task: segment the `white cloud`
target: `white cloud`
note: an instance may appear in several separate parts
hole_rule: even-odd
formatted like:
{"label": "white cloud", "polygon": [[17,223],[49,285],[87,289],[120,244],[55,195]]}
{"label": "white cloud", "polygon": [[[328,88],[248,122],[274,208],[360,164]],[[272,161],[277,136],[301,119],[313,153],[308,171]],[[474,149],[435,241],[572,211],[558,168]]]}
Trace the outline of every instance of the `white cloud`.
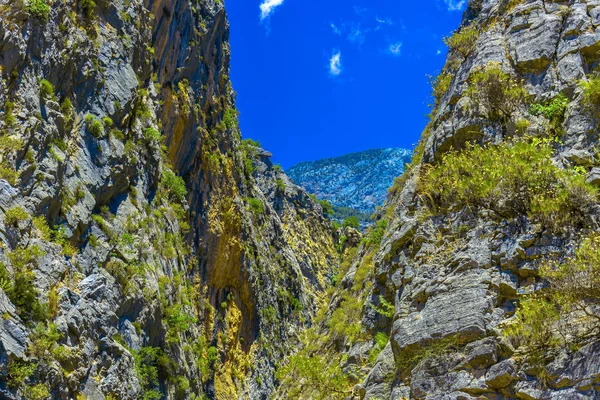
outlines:
{"label": "white cloud", "polygon": [[262,0],[264,1],[260,4],[261,16],[261,20],[263,20],[269,17],[275,9],[277,7],[283,4],[284,0]]}
{"label": "white cloud", "polygon": [[341,56],[341,51],[337,50],[329,60],[329,69],[330,73],[332,76],[336,76],[340,75],[342,71]]}
{"label": "white cloud", "polygon": [[388,18],[382,18],[376,17],[375,19],[379,26],[380,25],[387,25],[391,26],[395,24],[394,23],[392,19]]}
{"label": "white cloud", "polygon": [[362,45],[365,41],[366,37],[366,33],[370,30],[362,30],[359,25],[358,27],[354,27],[348,35],[347,39],[351,42],[355,44]]}
{"label": "white cloud", "polygon": [[341,36],[342,32],[341,31],[335,24],[331,23],[331,28],[336,35]]}
{"label": "white cloud", "polygon": [[392,56],[397,56],[401,55],[402,46],[402,42],[396,42],[398,43],[393,43],[389,45],[388,50],[389,54],[394,55]]}
{"label": "white cloud", "polygon": [[466,0],[444,0],[445,3],[447,7],[448,11],[458,11],[462,10],[466,2]]}

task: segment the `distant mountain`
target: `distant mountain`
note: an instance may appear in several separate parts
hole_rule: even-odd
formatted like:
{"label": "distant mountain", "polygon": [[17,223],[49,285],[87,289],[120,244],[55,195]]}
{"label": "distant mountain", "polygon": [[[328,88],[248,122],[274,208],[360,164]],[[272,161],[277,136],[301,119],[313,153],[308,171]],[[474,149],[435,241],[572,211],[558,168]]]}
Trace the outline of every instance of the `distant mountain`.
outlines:
{"label": "distant mountain", "polygon": [[319,198],[328,200],[336,207],[348,207],[364,213],[372,213],[378,205],[382,205],[387,195],[387,189],[392,185],[394,178],[404,173],[404,164],[410,162],[412,154],[410,150],[399,148],[389,148],[385,149],[376,149],[353,153],[338,157],[299,163],[285,171],[294,182]]}

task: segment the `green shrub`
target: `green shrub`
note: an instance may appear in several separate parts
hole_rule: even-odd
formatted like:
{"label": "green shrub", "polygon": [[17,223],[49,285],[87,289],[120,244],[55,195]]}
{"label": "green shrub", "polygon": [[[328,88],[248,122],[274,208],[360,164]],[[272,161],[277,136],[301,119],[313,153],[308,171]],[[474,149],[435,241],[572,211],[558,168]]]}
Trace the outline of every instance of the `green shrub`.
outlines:
{"label": "green shrub", "polygon": [[329,201],[325,200],[320,200],[319,203],[322,208],[324,216],[325,215],[331,215],[335,212],[334,211],[332,204]]}
{"label": "green shrub", "polygon": [[135,363],[135,369],[140,385],[142,388],[142,399],[147,400],[160,399],[163,397],[160,391],[159,384],[159,373],[160,361],[164,354],[160,348],[156,347],[143,347],[138,351],[132,351]]}
{"label": "green shrub", "polygon": [[101,138],[104,136],[105,132],[104,126],[102,122],[97,118],[90,114],[85,115],[85,123],[88,130],[95,138]]}
{"label": "green shrub", "polygon": [[15,105],[13,102],[7,101],[6,101],[4,107],[5,105],[5,112],[4,119],[7,126],[7,127],[11,127],[15,125],[17,121],[14,115],[14,109]]}
{"label": "green shrub", "polygon": [[48,384],[40,383],[33,386],[29,386],[25,387],[24,394],[26,400],[47,400],[50,396],[50,392],[47,385]]}
{"label": "green shrub", "polygon": [[60,108],[61,113],[69,120],[71,120],[73,115],[73,105],[71,101],[68,97],[65,97],[61,103]]}
{"label": "green shrub", "polygon": [[47,305],[41,303],[38,298],[38,292],[34,285],[35,275],[32,270],[38,265],[38,259],[45,254],[36,246],[31,246],[26,248],[20,247],[11,252],[7,253],[7,258],[13,269],[13,275],[12,278],[5,266],[0,263],[0,286],[16,308],[18,314],[25,322],[36,321],[42,321],[48,319],[48,309]]}
{"label": "green shrub", "polygon": [[218,352],[217,348],[213,346],[209,346],[208,342],[205,336],[201,335],[199,339],[193,346],[193,351],[197,361],[199,367],[200,373],[200,378],[203,383],[209,381],[213,373],[213,367],[216,362],[218,358]]}
{"label": "green shrub", "polygon": [[374,363],[381,352],[385,347],[389,341],[389,337],[383,332],[377,332],[374,338],[375,344],[371,350],[369,354],[369,362]]}
{"label": "green shrub", "polygon": [[450,37],[444,38],[444,43],[447,45],[451,52],[457,52],[464,58],[468,57],[474,49],[477,40],[479,36],[479,32],[475,24],[471,24],[471,25],[464,27],[458,31],[457,31]]}
{"label": "green shrub", "polygon": [[27,7],[27,12],[32,16],[40,18],[47,21],[50,13],[50,7],[45,0],[29,0],[29,3]]}
{"label": "green shrub", "polygon": [[277,179],[276,182],[276,186],[278,191],[282,193],[284,193],[286,189],[286,185],[283,181],[282,179]]}
{"label": "green shrub", "polygon": [[388,318],[392,318],[394,314],[395,310],[395,305],[387,301],[384,297],[380,296],[379,299],[381,305],[378,307],[374,307],[375,311],[380,314]]}
{"label": "green shrub", "polygon": [[29,213],[25,209],[20,206],[17,206],[7,210],[5,214],[5,223],[8,225],[17,226],[20,221],[24,221],[29,219],[30,217]]}
{"label": "green shrub", "polygon": [[96,4],[94,0],[80,0],[79,3],[80,4],[85,15],[87,19],[91,20],[94,19],[95,15]]}
{"label": "green shrub", "polygon": [[484,67],[473,72],[469,78],[469,85],[467,94],[472,101],[485,109],[487,116],[490,120],[504,122],[510,119],[514,112],[523,104],[528,95],[521,81],[516,78],[511,76],[503,71],[500,64],[495,62],[491,62]]}
{"label": "green shrub", "polygon": [[343,221],[342,226],[344,228],[350,227],[355,229],[359,229],[360,228],[360,224],[358,218],[355,216],[350,216]]}
{"label": "green shrub", "polygon": [[37,368],[37,364],[32,363],[23,361],[18,359],[16,360],[11,360],[8,366],[8,378],[7,382],[9,387],[13,388],[17,388],[22,387],[27,380],[31,377]]}
{"label": "green shrub", "polygon": [[15,186],[20,176],[20,173],[5,163],[0,163],[0,179],[4,179],[9,182],[12,186]]}
{"label": "green shrub", "polygon": [[555,133],[559,130],[560,126],[563,121],[565,112],[568,105],[569,101],[563,94],[560,94],[548,102],[541,104],[537,103],[531,105],[530,110],[531,114],[536,115],[541,115],[548,119]]}
{"label": "green shrub", "polygon": [[256,215],[260,215],[264,214],[265,210],[264,204],[263,203],[260,199],[252,198],[247,198],[246,200],[248,204],[251,211]]}
{"label": "green shrub", "polygon": [[129,295],[135,287],[135,283],[134,279],[137,272],[133,264],[124,262],[119,259],[113,258],[108,262],[107,262],[105,267],[106,271],[112,275],[120,286],[122,291],[125,295]]}
{"label": "green shrub", "polygon": [[[276,378],[284,384],[291,384],[290,390],[287,393],[288,398],[335,399],[346,399],[351,393],[352,381],[342,370],[339,363],[334,362],[332,363],[326,355],[310,354],[304,351],[302,351],[289,358],[287,363],[277,371]],[[296,384],[301,381],[303,384]]]}
{"label": "green shrub", "polygon": [[189,329],[191,325],[196,323],[196,319],[185,312],[184,307],[180,304],[175,304],[165,308],[163,318],[167,323],[171,331],[171,337],[176,333],[184,333]]}
{"label": "green shrub", "polygon": [[103,118],[102,116],[102,121],[106,127],[110,128],[112,127],[114,123],[112,119],[108,116],[104,116]]}
{"label": "green shrub", "polygon": [[34,226],[39,232],[42,239],[46,241],[51,241],[52,239],[52,231],[47,222],[46,218],[42,215],[43,216],[38,216],[33,218],[33,222]]}
{"label": "green shrub", "polygon": [[35,327],[31,333],[29,338],[30,340],[28,351],[38,359],[41,360],[46,360],[52,357],[52,352],[57,346],[57,342],[61,339],[62,335],[58,330],[55,324],[51,323],[47,324],[39,322]]}
{"label": "green shrub", "polygon": [[583,80],[579,83],[583,90],[583,95],[584,103],[589,106],[597,110],[600,105],[600,75],[595,74],[587,80]]}
{"label": "green shrub", "polygon": [[247,147],[248,146],[256,147],[260,148],[261,147],[261,143],[258,141],[253,140],[253,139],[248,138],[243,140],[242,141],[242,145]]}
{"label": "green shrub", "polygon": [[541,222],[548,228],[556,230],[569,226],[586,224],[586,210],[594,203],[597,196],[597,190],[585,182],[585,172],[577,169],[561,169],[552,162],[553,149],[549,140],[529,138],[496,145],[477,146],[468,144],[466,150],[460,152],[452,151],[443,155],[440,164],[425,166],[419,180],[418,187],[419,192],[435,211],[457,211],[466,207],[474,212],[482,209],[491,210],[504,219],[526,214],[534,220]]}
{"label": "green shrub", "polygon": [[223,121],[227,129],[234,129],[237,125],[237,111],[233,108],[229,107],[225,112],[223,117]]}
{"label": "green shrub", "polygon": [[48,99],[55,100],[55,94],[53,85],[49,81],[45,79],[41,79],[39,82],[40,88],[40,95],[42,99]]}
{"label": "green shrub", "polygon": [[3,155],[14,151],[18,151],[23,150],[24,144],[23,140],[5,134],[5,135],[0,136],[0,151]]}
{"label": "green shrub", "polygon": [[540,276],[548,285],[521,301],[514,322],[507,327],[504,332],[515,344],[526,347],[532,355],[546,351],[551,346],[567,345],[579,342],[595,332],[600,323],[600,312],[598,307],[600,303],[600,234],[594,233],[582,241],[574,256],[559,264],[544,263],[539,270]]}
{"label": "green shrub", "polygon": [[432,91],[433,96],[435,99],[436,106],[441,100],[448,90],[454,76],[452,73],[443,72],[436,77],[431,79]]}
{"label": "green shrub", "polygon": [[161,182],[161,186],[164,191],[169,198],[174,201],[182,202],[186,199],[187,193],[185,182],[181,177],[177,175],[171,170],[165,167],[162,172]]}
{"label": "green shrub", "polygon": [[146,141],[151,142],[160,142],[162,137],[161,136],[160,132],[152,127],[151,127],[144,129],[144,137]]}
{"label": "green shrub", "polygon": [[383,236],[387,227],[388,223],[387,219],[382,219],[372,228],[369,234],[366,239],[367,246],[379,246],[383,238]]}

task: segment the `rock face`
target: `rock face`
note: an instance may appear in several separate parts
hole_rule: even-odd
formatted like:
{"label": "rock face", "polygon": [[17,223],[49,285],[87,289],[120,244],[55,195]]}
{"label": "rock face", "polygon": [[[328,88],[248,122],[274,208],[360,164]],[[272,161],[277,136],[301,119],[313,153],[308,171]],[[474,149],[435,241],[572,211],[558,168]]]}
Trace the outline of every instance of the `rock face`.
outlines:
{"label": "rock face", "polygon": [[[600,61],[600,32],[597,1],[472,0],[467,8],[460,31],[449,42],[449,57],[434,91],[437,95],[433,118],[416,149],[412,167],[392,189],[376,224],[344,265],[349,263],[324,312],[327,317],[314,328],[301,349],[287,364],[292,378],[283,380],[277,398],[304,391],[300,398],[315,398],[329,391],[329,398],[391,399],[596,399],[600,397],[600,377],[597,367],[599,295],[589,296],[579,313],[559,315],[557,323],[549,316],[560,307],[536,315],[537,330],[515,334],[510,328],[527,320],[525,304],[549,298],[554,282],[539,270],[562,264],[599,231],[597,183],[598,109],[588,82],[597,83],[596,69]],[[576,171],[579,187],[594,194],[588,202],[579,202],[582,221],[563,209],[555,217],[563,222],[552,228],[550,218],[539,218],[540,209],[507,205],[513,189],[505,186],[486,203],[487,188],[502,186],[510,177],[501,175],[522,142],[537,149],[550,147],[548,163],[559,171]],[[308,375],[301,367],[320,354],[325,354],[327,370],[336,380]],[[448,164],[463,154],[480,157],[460,170]],[[541,326],[547,327],[546,338],[538,347],[524,345],[531,336],[540,335]],[[505,149],[507,156],[490,167],[487,157],[498,149]],[[343,330],[333,321],[346,314],[346,326],[360,325],[360,332]],[[562,322],[572,327],[566,338],[558,338]],[[594,333],[572,342],[580,330],[586,331],[588,323]],[[487,167],[489,175],[476,183],[470,180]],[[530,188],[516,194],[518,201],[526,201]],[[456,172],[454,184],[445,183]],[[513,176],[523,177],[522,166]],[[596,279],[588,282],[598,290]],[[440,181],[426,182],[433,175]],[[323,343],[318,350],[311,343]]]}
{"label": "rock face", "polygon": [[382,205],[387,196],[387,191],[396,177],[402,175],[405,163],[410,162],[412,151],[399,148],[389,148],[387,149],[377,149],[345,155],[340,157],[300,163],[289,168],[286,172],[294,182],[319,198],[329,200],[333,206],[348,207],[370,214],[375,211],[376,206]]}
{"label": "rock face", "polygon": [[241,140],[229,76],[228,24],[222,1],[176,2],[46,2],[42,0],[25,7],[23,2],[0,1],[0,303],[0,397],[42,399],[267,398],[275,386],[274,367],[290,348],[288,341],[313,317],[316,297],[323,291],[337,263],[331,228],[318,205],[269,161],[268,153]]}

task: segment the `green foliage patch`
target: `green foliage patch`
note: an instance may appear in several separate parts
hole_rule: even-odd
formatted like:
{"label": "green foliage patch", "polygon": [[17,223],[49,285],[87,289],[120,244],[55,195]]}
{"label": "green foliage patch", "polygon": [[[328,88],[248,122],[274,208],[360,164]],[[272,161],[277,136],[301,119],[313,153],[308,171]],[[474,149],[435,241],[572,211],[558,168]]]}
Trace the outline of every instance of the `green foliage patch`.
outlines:
{"label": "green foliage patch", "polygon": [[452,36],[444,38],[444,42],[448,47],[451,52],[457,52],[464,58],[468,57],[474,49],[476,42],[479,36],[479,32],[475,24],[471,24],[471,25],[464,27],[458,31],[455,32]]}
{"label": "green foliage patch", "polygon": [[504,219],[526,214],[534,220],[542,223],[549,229],[560,230],[567,226],[586,224],[586,209],[593,204],[597,196],[597,189],[585,182],[585,171],[578,169],[561,169],[552,162],[553,149],[551,140],[527,138],[497,145],[470,145],[462,152],[453,151],[445,153],[442,157],[441,162],[435,165],[425,165],[418,183],[418,191],[434,211],[457,211],[466,207],[475,212],[482,209],[491,210]]}
{"label": "green foliage patch", "polygon": [[40,18],[47,21],[51,10],[49,5],[47,4],[46,0],[29,0],[29,3],[27,7],[27,12],[31,15]]}
{"label": "green foliage patch", "polygon": [[13,270],[12,276],[4,265],[0,263],[0,286],[16,308],[18,314],[25,322],[38,321],[42,321],[48,319],[48,309],[47,305],[40,302],[38,298],[38,292],[34,285],[35,277],[33,270],[37,265],[39,260],[45,253],[35,245],[28,247],[19,247],[11,252],[7,253],[7,258]]}
{"label": "green foliage patch", "polygon": [[343,227],[345,228],[350,227],[356,229],[360,229],[360,223],[357,217],[355,216],[350,216],[343,221],[342,226]]}
{"label": "green foliage patch", "polygon": [[172,170],[168,168],[164,168],[162,172],[162,178],[160,183],[162,190],[166,193],[167,197],[174,201],[182,202],[186,199],[187,193],[185,182],[181,177],[175,174]]}
{"label": "green foliage patch", "polygon": [[[48,99],[55,100],[55,94],[54,87],[51,82],[45,79],[41,79],[39,82],[40,88],[40,95],[42,99]],[[38,1],[40,0],[35,0]]]}
{"label": "green foliage patch", "polygon": [[96,117],[91,114],[87,114],[84,119],[86,127],[91,134],[96,138],[102,138],[105,133],[105,129],[103,123]]}
{"label": "green foliage patch", "polygon": [[553,346],[567,346],[581,342],[600,333],[600,314],[598,306],[600,305],[600,235],[595,233],[583,240],[573,256],[560,263],[546,262],[539,270],[539,275],[548,284],[544,288],[535,292],[520,302],[515,320],[503,331],[517,346],[523,346],[534,358]]}
{"label": "green foliage patch", "polygon": [[248,205],[250,210],[257,216],[264,214],[265,210],[265,207],[263,203],[260,199],[254,198],[246,198],[246,201]]}
{"label": "green foliage patch", "polygon": [[469,78],[469,86],[467,90],[467,94],[474,103],[484,108],[488,118],[493,121],[504,122],[508,121],[519,107],[524,104],[528,94],[521,81],[517,78],[510,75],[503,71],[499,63],[491,62],[485,66],[474,71]]}

